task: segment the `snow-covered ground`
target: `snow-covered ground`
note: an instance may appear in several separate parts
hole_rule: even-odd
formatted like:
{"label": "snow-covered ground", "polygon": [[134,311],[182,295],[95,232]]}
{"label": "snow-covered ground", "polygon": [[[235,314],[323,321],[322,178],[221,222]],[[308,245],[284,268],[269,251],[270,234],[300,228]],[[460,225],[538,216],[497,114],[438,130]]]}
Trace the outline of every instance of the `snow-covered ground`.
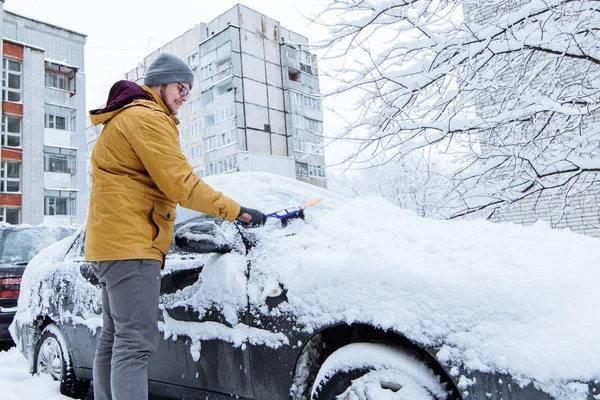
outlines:
{"label": "snow-covered ground", "polygon": [[28,371],[26,359],[19,352],[14,346],[6,351],[0,351],[0,400],[28,400],[32,399],[41,400],[64,400],[69,398],[60,394],[58,382],[53,381],[49,375],[33,376],[26,371]]}

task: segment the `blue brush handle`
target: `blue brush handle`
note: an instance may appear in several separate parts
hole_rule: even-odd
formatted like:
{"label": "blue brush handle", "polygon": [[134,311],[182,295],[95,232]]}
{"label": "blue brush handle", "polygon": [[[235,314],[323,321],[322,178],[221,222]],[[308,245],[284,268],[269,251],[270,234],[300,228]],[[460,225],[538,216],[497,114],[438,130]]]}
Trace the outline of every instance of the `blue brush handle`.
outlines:
{"label": "blue brush handle", "polygon": [[[285,220],[293,216],[300,214],[303,210],[300,208],[295,208],[291,209],[285,209],[274,212],[266,215],[267,218],[276,218],[280,220]],[[244,226],[247,224],[241,221],[236,221],[235,223],[240,226]]]}
{"label": "blue brush handle", "polygon": [[272,213],[266,215],[267,218],[270,218],[285,219],[298,214],[303,210],[299,208],[295,208],[293,209],[285,209]]}

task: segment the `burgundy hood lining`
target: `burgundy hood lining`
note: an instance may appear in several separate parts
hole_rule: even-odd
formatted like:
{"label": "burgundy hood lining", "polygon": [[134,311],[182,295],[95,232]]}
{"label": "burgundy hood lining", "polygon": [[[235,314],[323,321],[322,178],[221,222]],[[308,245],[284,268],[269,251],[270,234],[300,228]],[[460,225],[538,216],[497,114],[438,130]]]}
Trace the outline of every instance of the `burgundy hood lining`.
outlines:
{"label": "burgundy hood lining", "polygon": [[134,101],[135,100],[140,99],[153,100],[152,96],[136,83],[126,80],[118,81],[111,87],[105,107],[100,109],[91,110],[89,114],[96,115],[111,112],[117,110]]}

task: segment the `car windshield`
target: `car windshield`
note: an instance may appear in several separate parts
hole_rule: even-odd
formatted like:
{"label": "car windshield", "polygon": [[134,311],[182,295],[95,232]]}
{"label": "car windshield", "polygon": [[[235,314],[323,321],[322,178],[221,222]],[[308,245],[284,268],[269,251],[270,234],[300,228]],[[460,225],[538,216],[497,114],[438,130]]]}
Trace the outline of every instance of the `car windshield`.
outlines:
{"label": "car windshield", "polygon": [[0,246],[1,251],[0,256],[0,264],[17,264],[29,262],[35,255],[48,246],[65,237],[73,232],[61,229],[52,229],[48,227],[42,228],[34,228],[28,229],[23,229],[5,230],[2,234]]}

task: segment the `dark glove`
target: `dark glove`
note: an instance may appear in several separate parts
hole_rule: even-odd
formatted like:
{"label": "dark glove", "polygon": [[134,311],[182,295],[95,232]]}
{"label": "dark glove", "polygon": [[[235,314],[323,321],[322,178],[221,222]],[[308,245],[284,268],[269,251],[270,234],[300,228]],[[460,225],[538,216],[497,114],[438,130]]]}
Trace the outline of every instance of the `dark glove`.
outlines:
{"label": "dark glove", "polygon": [[[260,211],[255,209],[247,208],[242,206],[240,209],[240,212],[236,220],[240,221],[244,227],[255,227],[260,226],[265,224],[266,220],[266,215]],[[242,220],[241,218],[244,213],[250,216],[250,221],[247,221],[247,217],[245,215]]]}

